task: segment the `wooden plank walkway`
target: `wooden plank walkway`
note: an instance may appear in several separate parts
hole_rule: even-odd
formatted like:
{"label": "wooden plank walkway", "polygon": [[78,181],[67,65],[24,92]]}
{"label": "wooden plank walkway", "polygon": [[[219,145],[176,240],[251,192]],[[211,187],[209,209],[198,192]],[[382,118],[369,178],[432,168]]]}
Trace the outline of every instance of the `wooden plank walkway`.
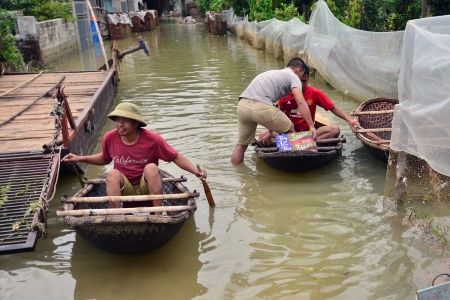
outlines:
{"label": "wooden plank walkway", "polygon": [[[54,108],[56,101],[52,96],[57,95],[54,88],[47,95],[46,93],[57,84],[64,75],[65,77],[61,83],[65,88],[64,92],[68,97],[68,102],[75,120],[78,118],[91,99],[105,80],[108,74],[107,72],[72,72],[70,73],[43,73],[38,77],[28,83],[17,89],[0,97],[0,124],[1,124],[25,108],[40,96],[45,95],[29,108],[6,124],[0,125],[0,152],[43,150],[42,146],[52,141],[53,135],[55,131],[54,117],[50,115]],[[5,75],[0,78],[0,95],[35,77],[38,74],[25,74],[21,75]]]}
{"label": "wooden plank walkway", "polygon": [[[115,97],[117,89],[117,79],[114,72],[92,71],[94,72],[68,72],[13,74],[0,76],[0,254],[14,253],[35,250],[39,233],[38,227],[42,229],[48,207],[46,201],[50,198],[55,186],[58,172],[63,173],[73,172],[73,167],[59,162],[59,156],[71,152],[79,155],[89,153],[97,141]],[[49,145],[54,141],[55,131],[55,105],[59,100],[65,103],[65,96],[74,121],[67,121],[68,111],[60,121],[68,126],[62,126],[58,140],[64,141],[61,149],[54,149],[55,155],[51,155],[51,149],[44,149],[43,145]],[[65,87],[62,94],[57,98],[57,85]],[[38,209],[30,212],[30,207],[37,205]]]}

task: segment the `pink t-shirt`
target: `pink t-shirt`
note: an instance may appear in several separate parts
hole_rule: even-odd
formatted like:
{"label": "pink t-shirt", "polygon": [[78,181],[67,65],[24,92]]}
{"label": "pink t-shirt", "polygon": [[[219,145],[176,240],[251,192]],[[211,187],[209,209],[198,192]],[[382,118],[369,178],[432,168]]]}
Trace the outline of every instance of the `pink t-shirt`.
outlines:
{"label": "pink t-shirt", "polygon": [[132,145],[127,145],[123,143],[117,130],[117,128],[105,134],[102,141],[102,157],[108,161],[114,161],[114,168],[120,171],[123,175],[127,177],[131,184],[135,185],[139,183],[146,165],[150,163],[154,163],[158,165],[160,159],[169,162],[173,161],[179,153],[172,147],[158,134],[146,129],[140,129],[140,136],[137,142]]}

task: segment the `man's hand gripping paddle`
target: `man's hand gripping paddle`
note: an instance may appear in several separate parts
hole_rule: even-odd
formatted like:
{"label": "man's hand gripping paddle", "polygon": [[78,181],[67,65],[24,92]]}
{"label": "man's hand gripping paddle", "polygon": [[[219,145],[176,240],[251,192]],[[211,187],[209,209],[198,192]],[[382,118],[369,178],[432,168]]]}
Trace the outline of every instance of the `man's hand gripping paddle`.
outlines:
{"label": "man's hand gripping paddle", "polygon": [[[205,179],[201,179],[205,193],[206,197],[210,207],[213,208],[215,207],[215,203],[212,196],[210,189]],[[201,173],[201,169],[199,165],[197,163],[197,168]]]}

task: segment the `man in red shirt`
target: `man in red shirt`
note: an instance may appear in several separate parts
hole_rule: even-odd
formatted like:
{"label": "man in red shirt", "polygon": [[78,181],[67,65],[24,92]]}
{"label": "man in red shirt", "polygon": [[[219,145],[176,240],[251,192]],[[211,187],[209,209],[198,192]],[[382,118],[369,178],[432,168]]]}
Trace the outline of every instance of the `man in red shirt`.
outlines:
{"label": "man in red shirt", "polygon": [[[332,113],[346,121],[352,129],[356,125],[360,125],[357,121],[349,117],[343,110],[338,107],[320,90],[312,86],[308,86],[309,76],[309,67],[306,67],[304,75],[301,78],[303,95],[311,113],[314,122],[316,110],[316,106],[320,106],[327,111],[331,111]],[[309,130],[309,127],[302,115],[298,114],[297,104],[292,93],[278,100],[279,109],[283,111],[293,123],[295,131],[305,131]],[[340,128],[334,124],[317,128],[317,140],[323,139],[334,138],[338,137],[340,133]],[[265,144],[269,144],[266,133],[269,131],[265,129],[261,131],[259,140]],[[277,135],[276,133],[272,138]]]}
{"label": "man in red shirt", "polygon": [[[173,148],[158,134],[143,128],[147,125],[143,119],[139,107],[130,103],[121,103],[107,116],[115,122],[116,129],[106,133],[102,140],[102,152],[94,155],[84,156],[78,156],[70,153],[61,160],[71,163],[82,162],[97,165],[105,165],[114,160],[114,169],[109,171],[106,178],[107,196],[158,194],[162,194],[162,182],[158,167],[159,159],[169,162],[173,162],[178,166],[202,179],[206,178],[207,174],[205,170],[200,171],[186,158],[180,154]],[[123,207],[144,206],[161,206],[163,201],[146,201],[138,203],[125,202]],[[121,204],[117,202],[109,202],[109,208],[118,208]]]}

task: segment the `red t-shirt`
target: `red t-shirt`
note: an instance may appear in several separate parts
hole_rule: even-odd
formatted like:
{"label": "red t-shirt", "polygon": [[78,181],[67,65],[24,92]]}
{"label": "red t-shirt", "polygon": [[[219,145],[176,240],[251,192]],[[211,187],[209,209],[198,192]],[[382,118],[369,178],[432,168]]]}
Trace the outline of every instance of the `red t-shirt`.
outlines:
{"label": "red t-shirt", "polygon": [[[299,114],[297,114],[298,108],[295,98],[292,92],[287,96],[278,100],[279,108],[287,115],[294,125],[295,131],[300,131],[309,130],[309,126],[303,117]],[[317,105],[323,108],[327,111],[331,109],[335,104],[320,90],[311,86],[307,86],[303,93],[304,98],[310,110],[313,122],[314,122],[315,118],[316,107]]]}
{"label": "red t-shirt", "polygon": [[139,183],[146,165],[150,163],[154,163],[158,165],[160,159],[169,162],[173,161],[179,153],[172,147],[158,134],[146,129],[140,129],[140,136],[136,143],[132,145],[127,145],[123,143],[117,130],[117,128],[105,134],[102,141],[102,157],[108,161],[114,161],[114,168],[120,171],[123,175],[127,177],[131,184],[135,185]]}

